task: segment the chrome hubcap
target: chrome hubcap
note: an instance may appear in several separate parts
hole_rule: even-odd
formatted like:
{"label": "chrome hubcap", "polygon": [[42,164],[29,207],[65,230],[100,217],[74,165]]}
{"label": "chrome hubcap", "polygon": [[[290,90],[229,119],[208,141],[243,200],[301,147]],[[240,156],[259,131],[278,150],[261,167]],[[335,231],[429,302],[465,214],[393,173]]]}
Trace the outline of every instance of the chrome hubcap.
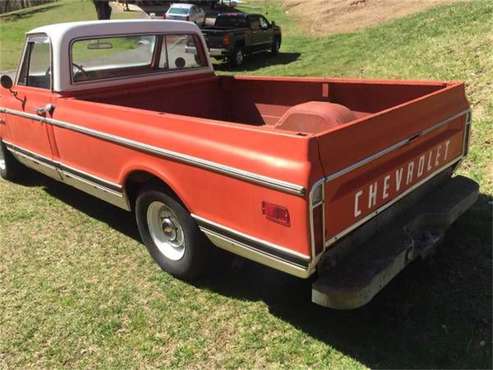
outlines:
{"label": "chrome hubcap", "polygon": [[185,244],[184,233],[176,215],[170,208],[160,201],[155,201],[150,204],[147,210],[147,222],[151,238],[161,253],[170,260],[177,261],[181,259],[185,252]]}
{"label": "chrome hubcap", "polygon": [[6,167],[6,164],[3,151],[0,147],[0,170],[5,171]]}

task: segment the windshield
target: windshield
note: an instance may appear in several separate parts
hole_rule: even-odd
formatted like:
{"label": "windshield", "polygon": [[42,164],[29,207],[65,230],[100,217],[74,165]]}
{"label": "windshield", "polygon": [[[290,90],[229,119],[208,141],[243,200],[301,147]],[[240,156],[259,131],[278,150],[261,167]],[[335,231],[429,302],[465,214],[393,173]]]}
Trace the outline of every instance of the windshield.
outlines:
{"label": "windshield", "polygon": [[215,27],[228,28],[238,28],[247,27],[247,23],[245,18],[237,16],[218,16],[215,22]]}
{"label": "windshield", "polygon": [[189,8],[185,8],[171,7],[168,11],[169,14],[178,15],[185,15],[189,14],[190,9]]}

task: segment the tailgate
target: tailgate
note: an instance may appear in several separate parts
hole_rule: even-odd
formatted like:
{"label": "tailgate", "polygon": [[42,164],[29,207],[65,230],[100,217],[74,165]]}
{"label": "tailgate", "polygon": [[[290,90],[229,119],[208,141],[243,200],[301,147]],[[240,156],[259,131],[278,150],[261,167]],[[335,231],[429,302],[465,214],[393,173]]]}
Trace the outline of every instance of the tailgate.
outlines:
{"label": "tailgate", "polygon": [[202,32],[208,48],[224,48],[223,40],[226,33],[226,31],[214,30],[203,30]]}
{"label": "tailgate", "polygon": [[314,208],[312,217],[314,226],[323,225],[324,229],[317,234],[323,234],[323,241],[315,237],[315,255],[382,211],[447,168],[457,163],[466,153],[470,116],[469,106],[465,96],[463,84],[452,84],[432,93],[397,106],[371,115],[347,125],[318,135],[320,157],[326,178],[320,182],[325,199],[318,211]]}

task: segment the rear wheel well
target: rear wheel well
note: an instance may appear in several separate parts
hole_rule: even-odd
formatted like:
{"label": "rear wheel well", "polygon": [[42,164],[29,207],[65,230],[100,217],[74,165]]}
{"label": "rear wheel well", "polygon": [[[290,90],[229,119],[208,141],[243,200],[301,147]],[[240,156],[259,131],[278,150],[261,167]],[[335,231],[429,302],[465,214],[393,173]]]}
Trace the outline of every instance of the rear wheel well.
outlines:
{"label": "rear wheel well", "polygon": [[185,208],[187,208],[181,199],[167,183],[158,177],[154,175],[144,171],[133,171],[127,178],[125,182],[124,188],[128,199],[131,210],[135,210],[135,203],[140,191],[145,187],[151,185],[161,189],[168,195],[172,197],[177,201]]}

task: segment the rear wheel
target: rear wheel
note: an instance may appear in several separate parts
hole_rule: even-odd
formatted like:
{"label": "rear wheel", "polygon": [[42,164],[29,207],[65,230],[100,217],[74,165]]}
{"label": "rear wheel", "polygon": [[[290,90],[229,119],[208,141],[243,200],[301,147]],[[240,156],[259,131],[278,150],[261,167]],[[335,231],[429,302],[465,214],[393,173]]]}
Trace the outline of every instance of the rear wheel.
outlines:
{"label": "rear wheel", "polygon": [[209,247],[203,235],[189,213],[180,203],[157,187],[146,187],[137,198],[135,211],[138,228],[142,239],[152,257],[162,269],[183,280],[194,280],[203,272],[207,262],[209,251]]}
{"label": "rear wheel", "polygon": [[272,45],[271,50],[271,51],[273,55],[277,55],[281,46],[281,40],[279,38],[275,38]]}
{"label": "rear wheel", "polygon": [[7,149],[5,144],[0,140],[0,177],[10,181],[18,179],[22,176],[22,173],[27,169],[21,165],[13,156]]}
{"label": "rear wheel", "polygon": [[236,66],[240,66],[244,63],[245,57],[245,53],[243,48],[239,47],[238,47],[236,48],[235,48],[231,56],[230,57],[230,65],[236,67]]}

